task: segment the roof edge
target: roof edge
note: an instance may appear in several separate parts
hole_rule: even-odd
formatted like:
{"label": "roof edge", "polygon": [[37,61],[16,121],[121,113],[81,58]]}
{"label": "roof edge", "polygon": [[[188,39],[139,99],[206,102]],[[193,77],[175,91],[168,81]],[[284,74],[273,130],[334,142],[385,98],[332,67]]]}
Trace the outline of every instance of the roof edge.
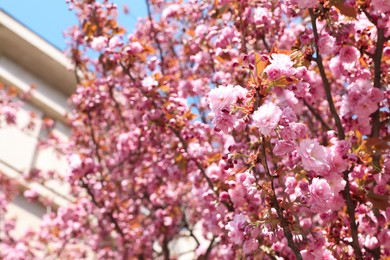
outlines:
{"label": "roof edge", "polygon": [[14,32],[17,36],[29,43],[41,52],[49,57],[63,66],[67,69],[73,68],[73,65],[70,60],[66,57],[62,51],[39,35],[34,32],[26,26],[9,14],[4,9],[0,8],[0,25],[1,25],[9,30]]}

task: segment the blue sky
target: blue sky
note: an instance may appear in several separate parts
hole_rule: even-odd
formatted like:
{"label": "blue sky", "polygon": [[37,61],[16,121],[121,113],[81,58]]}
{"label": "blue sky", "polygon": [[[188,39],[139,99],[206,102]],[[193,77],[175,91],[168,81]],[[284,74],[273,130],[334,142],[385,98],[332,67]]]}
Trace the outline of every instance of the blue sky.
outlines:
{"label": "blue sky", "polygon": [[[77,23],[74,13],[68,10],[68,7],[64,0],[0,0],[0,9],[2,9],[33,31],[58,48],[62,50],[65,48],[65,41],[63,37],[63,32],[70,26]],[[132,31],[136,23],[138,17],[143,17],[147,15],[146,8],[144,0],[114,0],[112,1],[118,5],[119,23],[127,29],[128,33]],[[130,13],[126,15],[123,12],[123,6],[126,4],[129,9]]]}

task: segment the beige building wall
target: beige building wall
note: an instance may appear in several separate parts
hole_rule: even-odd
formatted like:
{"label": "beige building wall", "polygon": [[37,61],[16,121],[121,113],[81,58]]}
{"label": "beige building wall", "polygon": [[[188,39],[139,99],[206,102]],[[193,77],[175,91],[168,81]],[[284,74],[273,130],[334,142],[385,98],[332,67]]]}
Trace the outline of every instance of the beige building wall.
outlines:
{"label": "beige building wall", "polygon": [[[31,98],[23,106],[18,113],[16,126],[8,126],[0,128],[0,173],[17,182],[18,188],[22,191],[31,189],[37,192],[42,200],[50,201],[49,206],[45,206],[38,202],[30,202],[21,195],[17,196],[8,207],[7,218],[17,217],[16,233],[21,236],[25,231],[39,227],[42,216],[51,208],[69,203],[72,199],[69,195],[69,185],[52,180],[48,180],[44,183],[31,183],[24,180],[23,175],[36,168],[45,171],[53,170],[64,175],[67,170],[66,158],[51,147],[42,149],[38,147],[39,140],[47,138],[45,131],[42,127],[44,118],[51,118],[55,122],[53,132],[63,140],[67,140],[70,133],[66,120],[66,115],[70,110],[67,99],[76,86],[75,76],[71,70],[71,64],[61,52],[4,12],[0,8],[0,81],[23,92],[27,91],[34,85]],[[33,127],[25,129],[32,121]]]}

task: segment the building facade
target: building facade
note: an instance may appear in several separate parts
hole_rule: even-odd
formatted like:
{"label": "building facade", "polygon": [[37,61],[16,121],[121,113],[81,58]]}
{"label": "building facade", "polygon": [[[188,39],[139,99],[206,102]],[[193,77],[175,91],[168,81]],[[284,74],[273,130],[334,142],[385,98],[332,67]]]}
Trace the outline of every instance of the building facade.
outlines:
{"label": "building facade", "polygon": [[[16,232],[21,234],[30,228],[35,229],[39,226],[42,215],[53,208],[69,203],[72,199],[69,195],[69,187],[64,183],[52,180],[43,182],[26,181],[24,177],[36,169],[48,172],[52,171],[61,174],[66,174],[66,159],[57,150],[50,146],[41,148],[39,144],[46,141],[48,133],[45,127],[47,120],[53,121],[52,133],[64,140],[68,138],[70,130],[67,124],[67,114],[70,110],[67,99],[76,87],[76,79],[70,62],[61,51],[57,49],[25,26],[0,9],[0,80],[3,88],[12,88],[21,93],[29,92],[29,97],[23,101],[23,105],[18,111],[15,125],[0,124],[0,175],[11,180],[21,192],[26,191],[34,191],[40,199],[30,202],[22,195],[17,196],[7,208],[7,218],[16,218]],[[47,203],[40,203],[46,200]]]}

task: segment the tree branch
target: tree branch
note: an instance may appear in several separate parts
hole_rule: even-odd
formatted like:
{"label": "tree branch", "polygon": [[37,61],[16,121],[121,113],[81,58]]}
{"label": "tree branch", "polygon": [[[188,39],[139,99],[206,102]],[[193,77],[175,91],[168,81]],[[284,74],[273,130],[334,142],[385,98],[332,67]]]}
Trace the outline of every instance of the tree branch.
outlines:
{"label": "tree branch", "polygon": [[315,39],[316,56],[315,60],[319,69],[323,84],[326,96],[327,101],[329,105],[330,111],[335,122],[337,128],[339,140],[341,140],[345,139],[345,135],[343,126],[342,125],[341,120],[339,116],[336,108],[334,104],[331,92],[330,84],[326,75],[322,60],[322,58],[317,44],[319,39],[319,37],[316,24],[316,18],[317,18],[313,11],[313,9],[309,9],[313,31]]}
{"label": "tree branch", "polygon": [[246,43],[246,36],[244,28],[242,13],[243,9],[242,11],[242,3],[244,2],[240,1],[239,6],[239,17],[240,21],[241,39],[241,51],[242,53],[246,53],[247,52]]}
{"label": "tree branch", "polygon": [[352,169],[348,170],[343,173],[343,177],[346,182],[346,183],[345,187],[343,191],[343,195],[346,201],[347,208],[347,212],[349,217],[349,222],[351,230],[352,239],[351,245],[354,249],[355,257],[360,260],[363,259],[361,249],[359,244],[358,235],[358,228],[355,219],[355,204],[354,204],[350,195],[350,184],[348,178],[350,173]]}
{"label": "tree branch", "polygon": [[149,0],[144,1],[146,2],[148,16],[150,23],[150,27],[152,34],[153,32],[153,37],[157,45],[157,47],[159,51],[159,55],[161,63],[160,64],[161,71],[163,75],[165,74],[164,71],[164,66],[163,66],[165,63],[162,48],[160,43],[157,37],[157,33],[153,24],[153,20],[151,12],[150,4]]}
{"label": "tree branch", "polygon": [[[377,28],[377,39],[375,52],[373,56],[374,64],[374,87],[380,89],[381,89],[381,63],[383,51],[383,47],[385,40],[384,34],[385,32],[384,28]],[[374,138],[379,136],[380,122],[380,115],[379,106],[378,109],[371,115],[372,121],[372,125],[370,137]],[[380,154],[376,154],[374,153],[372,157],[372,161],[374,169],[379,169],[380,167]]]}
{"label": "tree branch", "polygon": [[305,99],[303,99],[304,103],[310,111],[314,116],[321,124],[323,128],[327,131],[331,130],[331,129],[319,114]]}
{"label": "tree branch", "polygon": [[[315,60],[318,66],[323,83],[324,88],[326,95],[327,100],[330,108],[330,111],[335,121],[338,132],[338,140],[344,140],[345,138],[344,128],[343,127],[339,116],[334,104],[331,93],[330,84],[326,75],[322,60],[322,58],[317,44],[318,44],[319,37],[317,28],[316,23],[317,16],[314,14],[313,9],[309,9],[313,31],[315,39],[315,43],[316,53],[317,56]],[[357,225],[355,219],[355,205],[352,200],[350,192],[350,185],[348,177],[350,171],[345,171],[343,176],[346,183],[345,188],[343,191],[343,194],[346,201],[348,215],[350,220],[350,227],[353,241],[352,242],[352,246],[354,250],[355,257],[359,260],[363,260],[361,249],[359,245],[358,236],[358,232]]]}
{"label": "tree branch", "polygon": [[209,245],[206,251],[203,255],[201,255],[196,259],[199,260],[205,260],[209,259],[209,256],[211,252],[213,247],[212,247],[214,243],[215,239],[215,236],[213,236],[212,240],[211,240]]}
{"label": "tree branch", "polygon": [[[197,167],[200,171],[202,175],[206,180],[210,188],[219,199],[219,193],[218,191],[211,180],[207,175],[205,170],[201,164],[197,160],[193,160]],[[167,127],[176,135],[176,136],[180,141],[183,146],[184,149],[187,153],[188,147],[188,146],[186,142],[181,135],[179,131],[174,128],[170,126]],[[234,212],[234,208],[232,203],[223,202],[223,203],[227,208],[229,211]]]}
{"label": "tree branch", "polygon": [[294,253],[297,260],[301,260],[303,259],[299,249],[295,243],[293,239],[293,236],[291,231],[289,227],[289,223],[288,222],[283,215],[282,209],[281,208],[278,202],[275,190],[274,184],[273,182],[274,178],[271,174],[268,165],[266,155],[266,143],[264,135],[262,135],[262,145],[261,143],[262,149],[262,163],[265,169],[267,176],[270,178],[271,182],[272,193],[271,198],[271,202],[276,211],[282,228],[285,236],[288,242],[288,245]]}

